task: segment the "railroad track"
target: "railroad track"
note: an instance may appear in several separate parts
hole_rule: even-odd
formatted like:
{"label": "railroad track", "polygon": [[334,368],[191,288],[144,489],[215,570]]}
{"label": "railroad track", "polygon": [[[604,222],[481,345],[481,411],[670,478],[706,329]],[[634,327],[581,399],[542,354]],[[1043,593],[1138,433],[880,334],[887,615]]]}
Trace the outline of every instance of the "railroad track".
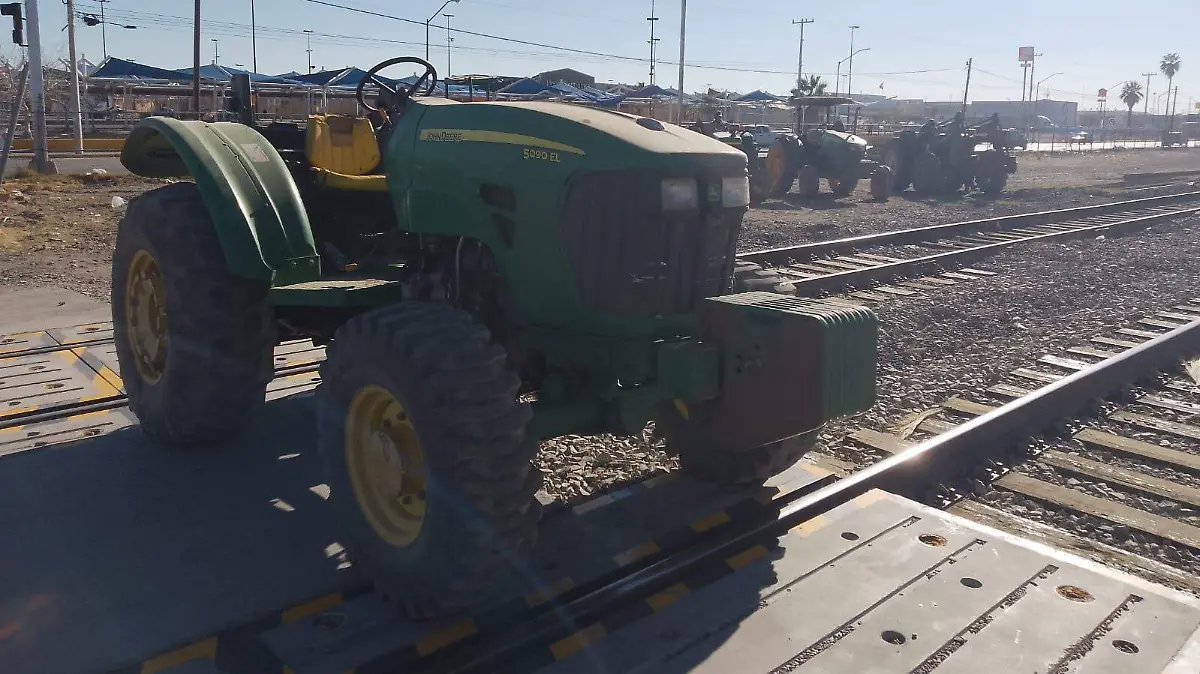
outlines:
{"label": "railroad track", "polygon": [[[1200,212],[1200,192],[1195,191],[1096,205],[945,224],[744,253],[738,256],[737,277],[742,288],[802,295],[816,295],[850,289],[849,296],[862,300],[879,301],[898,295],[906,295],[995,274],[963,266],[1015,246],[1052,240],[1119,234],[1167,220]],[[912,257],[896,257],[895,249],[900,246],[919,247]]]}
{"label": "railroad track", "polygon": [[[1068,420],[1063,437],[1116,458],[1105,461],[1053,446],[1021,451],[1023,441],[1078,415],[1099,412],[1112,424],[1200,441],[1200,430],[1175,417],[1200,411],[1200,385],[1154,375],[1200,353],[1200,298],[1068,350],[1070,357],[1046,356],[989,389],[992,399],[951,398],[909,438],[862,430],[852,437],[886,455],[880,462],[839,479],[816,466],[800,464],[762,489],[718,490],[666,474],[554,511],[547,519],[545,551],[520,565],[524,572],[474,615],[428,624],[407,623],[375,599],[364,584],[287,607],[209,638],[233,671],[333,671],[348,664],[357,672],[574,672],[599,663],[611,671],[733,671],[790,671],[811,664],[819,671],[859,671],[868,661],[883,671],[978,671],[980,654],[1013,667],[1045,656],[1049,671],[1064,671],[1079,660],[1105,671],[1161,672],[1185,641],[1200,646],[1200,604],[1127,580],[1121,583],[1076,560],[1042,558],[1009,542],[997,528],[1014,529],[1148,574],[1177,587],[1199,589],[1182,550],[1200,550],[1200,523],[1144,511],[1088,492],[1093,482],[1186,505],[1198,505],[1199,487],[1181,475],[1200,475],[1198,455]],[[982,497],[995,492],[1022,495],[1045,509],[1065,509],[1170,543],[1183,561],[1176,568],[1104,542],[1083,540],[1078,534],[1047,535],[1036,521],[1016,519]],[[783,605],[794,590],[804,611],[773,619],[769,642],[747,646],[732,625],[749,632],[755,618]],[[992,528],[945,520],[904,498],[953,509]],[[1176,482],[1128,463],[1151,462],[1181,473]],[[1013,646],[1010,631],[1051,635]],[[162,657],[186,653],[192,643]],[[1193,652],[1187,670],[1200,667]]]}

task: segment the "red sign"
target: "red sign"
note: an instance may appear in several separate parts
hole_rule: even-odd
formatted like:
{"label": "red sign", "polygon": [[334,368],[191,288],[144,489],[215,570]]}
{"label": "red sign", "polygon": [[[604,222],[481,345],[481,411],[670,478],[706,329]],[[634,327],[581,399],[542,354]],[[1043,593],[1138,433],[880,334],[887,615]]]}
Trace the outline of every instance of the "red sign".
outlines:
{"label": "red sign", "polygon": [[1101,98],[1106,98],[1107,96],[1107,89],[1103,88],[1100,88],[1098,92],[1098,97]]}

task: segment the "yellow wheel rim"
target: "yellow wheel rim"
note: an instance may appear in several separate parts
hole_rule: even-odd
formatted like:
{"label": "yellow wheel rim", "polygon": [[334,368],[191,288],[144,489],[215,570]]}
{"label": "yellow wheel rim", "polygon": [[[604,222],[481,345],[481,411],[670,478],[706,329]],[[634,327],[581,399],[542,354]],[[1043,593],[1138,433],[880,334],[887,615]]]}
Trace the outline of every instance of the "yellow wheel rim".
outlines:
{"label": "yellow wheel rim", "polygon": [[380,538],[395,547],[407,547],[419,536],[426,514],[426,474],[424,457],[420,441],[405,409],[388,390],[376,385],[369,385],[360,389],[353,398],[347,414],[345,436],[345,453],[350,479],[361,511]]}
{"label": "yellow wheel rim", "polygon": [[148,384],[158,383],[165,370],[168,348],[165,286],[163,277],[154,257],[147,250],[139,250],[134,256],[127,273],[125,292],[125,320],[129,342],[140,377]]}
{"label": "yellow wheel rim", "polygon": [[780,144],[775,144],[769,149],[766,161],[766,168],[772,183],[772,187],[780,181],[785,169],[784,165],[786,161],[784,150]]}

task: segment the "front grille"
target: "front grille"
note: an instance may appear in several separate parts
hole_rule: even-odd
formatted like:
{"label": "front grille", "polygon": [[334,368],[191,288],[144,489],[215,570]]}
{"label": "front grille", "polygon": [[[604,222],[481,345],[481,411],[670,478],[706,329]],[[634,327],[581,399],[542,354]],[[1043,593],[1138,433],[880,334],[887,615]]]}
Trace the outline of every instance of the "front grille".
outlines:
{"label": "front grille", "polygon": [[583,305],[612,315],[640,317],[691,313],[701,299],[725,293],[729,283],[744,209],[721,209],[719,204],[707,201],[710,185],[720,186],[720,176],[699,179],[700,211],[664,214],[661,208],[661,173],[642,171],[583,173],[572,178],[564,213],[564,235]]}

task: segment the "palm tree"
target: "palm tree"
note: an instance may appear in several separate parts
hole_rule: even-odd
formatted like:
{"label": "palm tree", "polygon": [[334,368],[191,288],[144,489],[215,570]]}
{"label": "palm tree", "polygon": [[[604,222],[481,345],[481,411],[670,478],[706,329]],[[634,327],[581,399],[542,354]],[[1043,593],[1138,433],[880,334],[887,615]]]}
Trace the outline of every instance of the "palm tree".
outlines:
{"label": "palm tree", "polygon": [[1132,122],[1132,112],[1134,107],[1142,98],[1142,85],[1135,81],[1128,81],[1122,85],[1119,97],[1128,107],[1127,122],[1127,129],[1131,128]]}
{"label": "palm tree", "polygon": [[1168,53],[1161,58],[1160,65],[1160,70],[1164,75],[1168,77],[1168,91],[1167,100],[1168,108],[1170,108],[1171,98],[1171,86],[1173,78],[1181,68],[1181,57],[1176,53]]}
{"label": "palm tree", "polygon": [[[791,90],[793,101],[802,96],[821,96],[827,94],[827,83],[818,75],[813,74],[799,80],[799,87]],[[819,121],[816,119],[809,120],[810,117],[819,118],[816,110],[809,109],[805,116],[805,122],[814,121]],[[797,105],[797,115],[800,108]]]}

